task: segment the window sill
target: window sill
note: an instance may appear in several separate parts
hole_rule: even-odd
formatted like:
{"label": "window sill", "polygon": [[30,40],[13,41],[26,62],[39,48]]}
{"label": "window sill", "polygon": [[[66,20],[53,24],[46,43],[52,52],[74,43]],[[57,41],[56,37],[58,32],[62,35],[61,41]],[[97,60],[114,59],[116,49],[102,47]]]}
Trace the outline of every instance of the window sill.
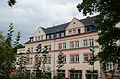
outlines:
{"label": "window sill", "polygon": [[82,63],[88,63],[88,61],[85,62],[85,61]]}
{"label": "window sill", "polygon": [[79,63],[81,62],[68,62],[71,64]]}

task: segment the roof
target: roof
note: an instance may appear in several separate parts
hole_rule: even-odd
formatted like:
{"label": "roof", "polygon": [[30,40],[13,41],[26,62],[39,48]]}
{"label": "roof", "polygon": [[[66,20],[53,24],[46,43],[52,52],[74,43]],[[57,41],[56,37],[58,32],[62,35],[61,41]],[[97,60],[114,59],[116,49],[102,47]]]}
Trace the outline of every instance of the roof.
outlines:
{"label": "roof", "polygon": [[[70,22],[63,24],[51,27],[47,28],[42,28],[45,33],[48,34],[59,32],[64,31],[67,27]],[[78,20],[81,22],[86,26],[92,25],[96,25],[94,23],[95,16],[93,17],[89,17],[84,19]]]}

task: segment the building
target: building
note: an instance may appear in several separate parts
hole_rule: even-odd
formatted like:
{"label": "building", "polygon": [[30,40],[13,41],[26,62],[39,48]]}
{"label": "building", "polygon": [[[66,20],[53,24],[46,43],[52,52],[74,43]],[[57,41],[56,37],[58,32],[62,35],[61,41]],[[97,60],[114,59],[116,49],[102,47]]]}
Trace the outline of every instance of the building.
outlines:
{"label": "building", "polygon": [[[94,69],[94,73],[96,76],[96,77],[100,77],[100,65],[99,61],[98,61],[94,63],[94,68],[93,67],[93,66],[89,65],[88,61],[93,55],[92,51],[90,51],[90,46],[93,46],[94,48],[94,55],[96,55],[99,51],[100,50],[99,45],[95,40],[99,37],[97,30],[96,32],[94,21],[95,17],[87,17],[87,18],[79,20],[75,18],[72,19],[72,21],[67,23],[51,27],[47,28],[39,27],[33,36],[34,37],[30,37],[29,41],[25,43],[25,47],[24,49],[20,49],[19,48],[18,53],[22,52],[26,52],[29,49],[31,52],[29,59],[29,63],[27,67],[28,70],[31,70],[31,72],[35,70],[33,66],[34,64],[34,58],[36,50],[36,47],[40,44],[43,46],[47,45],[49,50],[49,55],[46,66],[50,67],[50,70],[53,76],[55,72],[56,73],[58,72],[64,74],[65,78],[70,78],[73,72],[77,78],[78,79],[87,79],[91,78],[89,76],[92,74],[91,71],[92,70]],[[64,54],[64,66],[61,71],[57,71],[57,62],[56,62],[58,58],[58,54],[61,50]],[[86,77],[88,76],[89,78]]]}

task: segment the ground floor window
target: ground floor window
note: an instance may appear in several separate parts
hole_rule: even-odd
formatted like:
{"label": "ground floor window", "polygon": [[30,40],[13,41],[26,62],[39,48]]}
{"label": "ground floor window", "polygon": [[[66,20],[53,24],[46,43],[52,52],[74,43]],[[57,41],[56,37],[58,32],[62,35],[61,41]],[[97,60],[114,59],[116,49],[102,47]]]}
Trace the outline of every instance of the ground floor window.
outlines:
{"label": "ground floor window", "polygon": [[58,78],[62,78],[60,79],[65,78],[65,70],[58,70],[58,76],[61,76]]}
{"label": "ground floor window", "polygon": [[70,79],[82,79],[82,71],[80,70],[71,70],[70,73]]}
{"label": "ground floor window", "polygon": [[[42,74],[42,71],[40,70],[34,70],[34,76],[38,78],[41,78]],[[51,77],[51,73],[49,72],[47,72],[45,73],[46,77],[52,78]]]}
{"label": "ground floor window", "polygon": [[98,72],[96,71],[86,71],[86,79],[98,79]]}
{"label": "ground floor window", "polygon": [[26,76],[28,76],[29,78],[30,74],[30,70],[26,70]]}

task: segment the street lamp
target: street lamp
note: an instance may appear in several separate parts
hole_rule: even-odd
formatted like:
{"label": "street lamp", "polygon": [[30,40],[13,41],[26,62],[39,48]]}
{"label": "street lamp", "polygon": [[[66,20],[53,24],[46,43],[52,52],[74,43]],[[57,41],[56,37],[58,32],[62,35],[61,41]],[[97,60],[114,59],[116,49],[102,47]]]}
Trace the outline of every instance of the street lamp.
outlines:
{"label": "street lamp", "polygon": [[92,51],[92,56],[93,68],[91,71],[92,73],[92,79],[94,79],[94,47],[92,46],[90,46],[90,51]]}

